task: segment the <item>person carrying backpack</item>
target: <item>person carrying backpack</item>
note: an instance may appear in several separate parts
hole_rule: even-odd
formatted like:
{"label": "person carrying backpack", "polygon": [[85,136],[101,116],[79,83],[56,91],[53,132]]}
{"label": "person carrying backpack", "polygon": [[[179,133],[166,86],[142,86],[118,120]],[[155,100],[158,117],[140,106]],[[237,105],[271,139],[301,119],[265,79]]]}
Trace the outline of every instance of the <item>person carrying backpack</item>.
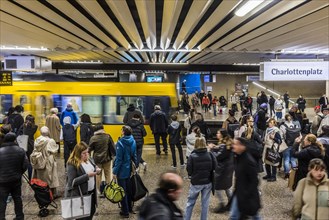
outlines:
{"label": "person carrying backpack", "polygon": [[287,149],[286,149],[282,152],[283,156],[284,166],[285,178],[289,177],[290,165],[291,163],[291,168],[294,169],[297,167],[296,160],[296,158],[293,158],[291,153],[294,142],[296,138],[300,136],[301,127],[299,121],[293,121],[293,120],[290,114],[286,114],[285,117],[285,122],[280,127],[281,132],[284,140],[288,147]]}
{"label": "person carrying backpack", "polygon": [[[234,117],[235,113],[234,110],[230,109],[229,112],[229,116],[223,123],[222,128],[227,130],[230,136],[233,137],[234,137],[234,131],[239,125],[239,124],[238,120]],[[238,126],[236,127],[229,127],[231,126],[228,126],[232,124],[236,124]]]}
{"label": "person carrying backpack", "polygon": [[64,125],[62,129],[63,134],[64,150],[64,164],[66,169],[66,167],[67,161],[70,155],[73,150],[75,145],[77,144],[76,133],[75,127],[72,125],[71,124],[71,118],[68,116],[67,116],[63,119]]}
{"label": "person carrying backpack", "polygon": [[12,132],[14,132],[17,136],[19,131],[19,130],[23,124],[24,123],[24,119],[22,115],[24,110],[23,106],[19,105],[17,105],[16,107],[15,105],[14,112],[10,115],[8,116],[7,120],[7,124],[10,124],[11,126]]}
{"label": "person carrying backpack", "polygon": [[261,137],[262,139],[264,136],[264,135],[266,128],[266,123],[267,119],[266,115],[267,111],[267,103],[262,103],[259,108],[258,113],[257,111],[254,117],[254,121],[256,129],[256,130]]}

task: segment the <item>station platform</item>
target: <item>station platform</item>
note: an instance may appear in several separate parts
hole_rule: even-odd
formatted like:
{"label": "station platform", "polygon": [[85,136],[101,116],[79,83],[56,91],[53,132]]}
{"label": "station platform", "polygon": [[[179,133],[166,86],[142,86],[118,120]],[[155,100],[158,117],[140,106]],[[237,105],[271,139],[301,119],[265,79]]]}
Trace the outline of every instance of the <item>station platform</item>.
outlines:
{"label": "station platform", "polygon": [[[259,188],[261,191],[262,208],[260,214],[263,219],[267,220],[290,219],[290,212],[293,202],[293,197],[292,193],[287,187],[288,182],[282,178],[284,173],[278,171],[278,177],[276,182],[267,183],[266,181],[261,180]],[[160,158],[156,158],[154,145],[148,145],[144,147],[143,159],[148,163],[146,172],[140,170],[140,174],[146,186],[152,194],[156,188],[158,179],[161,173],[170,170],[172,171],[171,165],[172,161],[170,151],[168,155],[161,154]],[[49,216],[44,218],[38,217],[39,208],[37,203],[34,198],[34,193],[27,183],[23,180],[22,194],[25,217],[28,220],[42,219],[57,220],[62,219],[61,214],[60,202],[61,198],[55,200],[58,206],[57,210],[49,206]],[[98,198],[98,206],[96,214],[93,219],[116,219],[120,219],[119,211],[120,211],[117,204],[113,204],[105,198]],[[182,195],[177,203],[181,209],[185,210],[189,187],[189,181],[187,178],[187,173],[185,168],[181,169],[178,167],[175,171],[184,178],[184,190]],[[63,154],[61,153],[58,157],[58,172],[60,183],[58,190],[61,195],[63,195],[66,178],[64,168]],[[217,206],[218,202],[217,198],[211,195],[211,200],[209,208],[209,220],[224,220],[228,219],[228,213],[222,214],[213,213],[213,209]],[[201,208],[200,199],[199,197],[194,208],[192,219],[194,220],[200,219]],[[10,202],[7,207],[7,214],[6,219],[11,220],[15,217],[14,212],[14,207],[13,202]],[[138,214],[130,215],[130,219],[138,219]],[[140,205],[141,201],[135,202],[135,210]],[[263,173],[259,175],[261,177],[266,174]]]}

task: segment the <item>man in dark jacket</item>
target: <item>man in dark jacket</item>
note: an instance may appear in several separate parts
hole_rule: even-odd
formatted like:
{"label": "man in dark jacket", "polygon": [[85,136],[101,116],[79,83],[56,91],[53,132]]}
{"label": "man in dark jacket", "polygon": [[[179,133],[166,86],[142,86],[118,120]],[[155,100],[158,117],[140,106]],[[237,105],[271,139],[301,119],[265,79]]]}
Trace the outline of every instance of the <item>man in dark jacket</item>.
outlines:
{"label": "man in dark jacket", "polygon": [[183,215],[182,211],[178,208],[174,202],[178,200],[182,192],[183,182],[182,178],[178,175],[173,173],[165,173],[160,176],[159,187],[154,194],[150,195],[149,197],[144,200],[140,208],[139,217],[140,220],[183,220]]}
{"label": "man in dark jacket", "polygon": [[285,104],[285,108],[288,109],[289,107],[289,103],[290,97],[288,91],[286,91],[284,95],[283,94]]}
{"label": "man in dark jacket", "polygon": [[76,113],[76,111],[75,113],[72,107],[72,105],[73,104],[69,103],[68,102],[67,107],[62,113],[60,117],[60,122],[62,126],[64,126],[64,122],[63,121],[66,116],[69,116],[71,119],[71,125],[76,125],[78,122],[78,117]]}
{"label": "man in dark jacket", "polygon": [[161,137],[164,149],[163,151],[164,151],[166,155],[168,154],[167,135],[168,121],[165,114],[161,111],[161,107],[159,105],[155,105],[154,108],[155,111],[151,114],[150,119],[150,127],[154,136],[155,143],[156,149],[156,153],[158,157],[161,153],[160,148],[160,137]]}
{"label": "man in dark jacket", "polygon": [[129,108],[128,106],[127,111],[125,114],[123,119],[123,123],[126,124],[133,118],[135,114],[139,115],[141,123],[144,124],[144,118],[142,112],[138,109],[135,108],[134,104],[129,104]]}
{"label": "man in dark jacket", "polygon": [[326,94],[324,94],[321,98],[320,96],[319,103],[321,109],[320,109],[321,111],[324,107],[325,109],[329,103],[328,98],[327,99]]}
{"label": "man in dark jacket", "polygon": [[132,131],[132,134],[135,140],[136,144],[137,162],[136,167],[139,167],[139,164],[143,164],[145,171],[147,168],[147,163],[143,160],[142,155],[144,140],[144,138],[147,134],[143,124],[140,120],[140,116],[139,114],[135,114],[132,119],[128,121],[127,125],[131,127]]}
{"label": "man in dark jacket", "polygon": [[274,116],[275,114],[274,105],[276,100],[275,99],[271,94],[269,101],[270,111],[270,117],[272,117],[272,112]]}
{"label": "man in dark jacket", "polygon": [[260,207],[260,198],[258,188],[258,179],[257,166],[256,162],[253,158],[247,151],[246,147],[248,143],[247,139],[241,138],[236,138],[233,143],[233,151],[236,155],[235,166],[235,174],[236,178],[235,189],[233,196],[231,207],[230,220],[248,219],[249,216],[253,219],[260,219],[258,214]]}
{"label": "man in dark jacket", "polygon": [[25,151],[21,148],[15,143],[16,137],[14,133],[10,132],[12,126],[8,125],[4,125],[1,129],[1,135],[0,139],[3,139],[3,142],[0,147],[0,219],[5,219],[6,208],[7,204],[7,199],[10,193],[14,201],[16,218],[18,220],[23,220],[24,218],[23,207],[21,195],[21,189],[22,181],[21,183],[22,174],[27,170],[28,162]]}
{"label": "man in dark jacket", "polygon": [[260,103],[266,103],[267,105],[268,101],[268,98],[264,91],[261,91],[260,99]]}
{"label": "man in dark jacket", "polygon": [[15,105],[14,112],[10,115],[8,116],[7,123],[11,125],[12,132],[14,132],[17,136],[19,131],[19,130],[23,124],[24,123],[24,119],[22,115],[24,109],[21,105],[17,105],[16,107]]}
{"label": "man in dark jacket", "polygon": [[206,123],[203,118],[203,115],[201,113],[197,113],[196,116],[196,121],[193,123],[192,124],[190,128],[189,133],[193,132],[192,131],[192,128],[197,127],[199,127],[202,134],[206,136],[205,137],[206,139],[210,138],[211,134],[209,132],[208,127]]}

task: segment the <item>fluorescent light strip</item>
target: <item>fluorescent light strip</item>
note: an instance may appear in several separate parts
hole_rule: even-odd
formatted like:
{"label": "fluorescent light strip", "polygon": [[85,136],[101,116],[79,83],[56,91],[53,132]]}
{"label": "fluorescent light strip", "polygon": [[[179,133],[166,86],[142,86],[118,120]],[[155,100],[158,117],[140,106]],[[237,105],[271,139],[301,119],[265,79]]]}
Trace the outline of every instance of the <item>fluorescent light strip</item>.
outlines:
{"label": "fluorescent light strip", "polygon": [[98,61],[63,61],[63,63],[73,63],[88,64],[101,64],[104,62]]}
{"label": "fluorescent light strip", "polygon": [[198,49],[130,49],[130,51],[135,52],[199,52],[202,50]]}
{"label": "fluorescent light strip", "polygon": [[248,13],[254,9],[263,2],[265,1],[263,0],[250,0],[248,1],[241,7],[235,12],[235,16],[236,15],[240,17],[243,17],[244,16]]}
{"label": "fluorescent light strip", "polygon": [[286,53],[301,54],[329,54],[329,50],[281,50],[281,53]]}
{"label": "fluorescent light strip", "polygon": [[275,95],[279,96],[281,95],[269,89],[266,90],[269,91],[271,93]]}
{"label": "fluorescent light strip", "polygon": [[34,48],[29,46],[27,47],[20,47],[16,46],[14,47],[0,46],[0,50],[19,50],[23,51],[21,50],[34,51],[48,51],[48,49],[43,47],[39,48]]}
{"label": "fluorescent light strip", "polygon": [[266,90],[266,87],[263,86],[255,82],[252,82],[253,84],[261,88]]}

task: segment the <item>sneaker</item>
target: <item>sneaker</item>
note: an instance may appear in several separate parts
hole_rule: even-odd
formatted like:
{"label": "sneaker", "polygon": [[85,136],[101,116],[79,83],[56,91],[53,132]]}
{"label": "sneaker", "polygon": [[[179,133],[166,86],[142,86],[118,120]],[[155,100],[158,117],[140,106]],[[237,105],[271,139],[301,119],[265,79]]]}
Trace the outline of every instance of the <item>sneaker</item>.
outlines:
{"label": "sneaker", "polygon": [[147,163],[145,162],[143,162],[144,170],[145,172],[147,169]]}
{"label": "sneaker", "polygon": [[6,202],[9,203],[12,201],[12,197],[13,196],[9,195]]}
{"label": "sneaker", "polygon": [[185,167],[185,164],[181,164],[180,167],[183,168]]}
{"label": "sneaker", "polygon": [[126,214],[122,212],[119,213],[121,217],[125,218],[129,218],[129,213]]}
{"label": "sneaker", "polygon": [[276,178],[275,177],[271,177],[267,179],[267,182],[275,182],[276,180]]}
{"label": "sneaker", "polygon": [[173,165],[171,165],[171,168],[176,169],[177,167]]}

